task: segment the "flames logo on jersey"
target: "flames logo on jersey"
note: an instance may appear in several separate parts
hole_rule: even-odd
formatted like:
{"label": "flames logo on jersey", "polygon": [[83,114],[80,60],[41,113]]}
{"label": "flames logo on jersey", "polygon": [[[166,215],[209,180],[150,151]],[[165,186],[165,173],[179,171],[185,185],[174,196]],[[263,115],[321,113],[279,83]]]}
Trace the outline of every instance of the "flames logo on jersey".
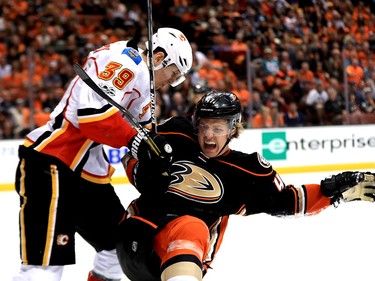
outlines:
{"label": "flames logo on jersey", "polygon": [[178,161],[173,164],[173,170],[172,175],[176,178],[171,181],[168,192],[178,195],[190,200],[202,203],[217,203],[223,197],[224,191],[222,183],[219,178],[215,175],[189,161]]}

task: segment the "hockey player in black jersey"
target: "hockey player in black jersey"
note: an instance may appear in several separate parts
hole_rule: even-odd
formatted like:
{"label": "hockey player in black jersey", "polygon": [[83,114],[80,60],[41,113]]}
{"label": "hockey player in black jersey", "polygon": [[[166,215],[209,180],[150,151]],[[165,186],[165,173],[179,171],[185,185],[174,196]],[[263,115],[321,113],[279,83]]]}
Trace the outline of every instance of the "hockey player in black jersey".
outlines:
{"label": "hockey player in black jersey", "polygon": [[[242,130],[240,102],[233,93],[211,91],[198,102],[191,120],[180,117],[174,117],[159,125],[158,132],[166,138],[173,148],[174,153],[171,167],[160,166],[157,159],[152,160],[148,157],[142,157],[142,144],[139,150],[139,160],[126,156],[123,161],[128,177],[142,195],[131,203],[127,211],[127,216],[121,223],[118,237],[117,252],[123,271],[130,280],[197,281],[203,278],[220,247],[230,215],[249,215],[265,213],[275,216],[315,214],[341,199],[345,201],[358,200],[374,201],[374,176],[369,173],[346,172],[326,179],[319,184],[306,184],[301,186],[285,185],[282,179],[267,160],[257,153],[248,154],[232,150],[228,146],[231,139],[238,137]],[[168,173],[161,174],[165,169]]]}

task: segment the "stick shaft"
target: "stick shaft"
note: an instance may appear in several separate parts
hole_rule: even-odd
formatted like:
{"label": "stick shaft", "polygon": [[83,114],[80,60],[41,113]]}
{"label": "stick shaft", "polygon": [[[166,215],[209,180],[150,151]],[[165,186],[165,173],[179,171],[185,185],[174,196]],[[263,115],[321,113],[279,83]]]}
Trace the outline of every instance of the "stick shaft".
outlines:
{"label": "stick shaft", "polygon": [[153,29],[152,8],[152,0],[147,0],[147,6],[148,10],[147,14],[148,16],[147,20],[148,30],[148,46],[149,46],[148,50],[149,68],[150,82],[150,86],[151,114],[152,129],[155,133],[156,131],[156,124],[157,126],[156,117],[156,101],[155,86],[154,71],[153,50],[153,43],[152,39],[153,35]]}

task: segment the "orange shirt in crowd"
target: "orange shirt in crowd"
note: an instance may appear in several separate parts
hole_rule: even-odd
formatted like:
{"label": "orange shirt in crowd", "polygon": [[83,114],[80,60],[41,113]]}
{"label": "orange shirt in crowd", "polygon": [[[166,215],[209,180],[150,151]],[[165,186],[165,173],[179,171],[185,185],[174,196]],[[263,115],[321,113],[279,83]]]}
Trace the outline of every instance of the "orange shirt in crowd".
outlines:
{"label": "orange shirt in crowd", "polygon": [[362,67],[360,66],[359,66],[350,65],[346,67],[346,70],[348,82],[351,82],[356,84],[357,86],[363,78],[364,76],[364,72]]}
{"label": "orange shirt in crowd", "polygon": [[243,108],[247,106],[250,101],[250,94],[248,90],[246,89],[233,89],[232,92],[237,96],[240,101],[241,105]]}
{"label": "orange shirt in crowd", "polygon": [[[230,69],[228,63],[223,63],[223,70],[222,68],[223,79],[224,79],[226,83],[230,83],[232,89],[236,89],[238,85],[238,78],[236,74]],[[245,86],[246,88],[246,85]]]}
{"label": "orange shirt in crowd", "polygon": [[210,59],[209,57],[208,62],[210,64],[211,68],[213,68],[217,70],[221,70],[223,66],[223,62],[221,60],[217,59]]}
{"label": "orange shirt in crowd", "polygon": [[272,128],[273,126],[273,122],[271,116],[269,115],[265,118],[263,117],[261,113],[258,113],[254,115],[252,122],[253,123],[252,126],[254,128]]}
{"label": "orange shirt in crowd", "polygon": [[248,48],[247,44],[243,42],[235,41],[234,40],[231,44],[231,50],[234,52],[246,52]]}
{"label": "orange shirt in crowd", "polygon": [[310,83],[314,83],[314,73],[310,70],[300,70],[298,74],[299,74],[299,76],[298,78],[300,82],[307,83],[305,82]]}
{"label": "orange shirt in crowd", "polygon": [[352,17],[353,21],[357,21],[360,15],[361,15],[365,22],[371,19],[371,16],[363,6],[357,6],[353,8],[353,10]]}
{"label": "orange shirt in crowd", "polygon": [[17,87],[22,84],[22,76],[16,73],[12,73],[12,75],[2,77],[4,78],[0,80],[0,83],[1,87],[7,89]]}
{"label": "orange shirt in crowd", "polygon": [[8,52],[7,45],[5,43],[1,42],[0,43],[0,56],[4,56],[8,54]]}
{"label": "orange shirt in crowd", "polygon": [[[35,127],[39,127],[45,125],[49,120],[50,112],[45,112],[41,110],[37,109],[34,109],[34,123]],[[30,125],[30,110],[28,107],[24,107],[23,112],[23,124],[25,127],[29,127]]]}
{"label": "orange shirt in crowd", "polygon": [[283,88],[287,86],[292,86],[297,80],[297,75],[296,71],[292,70],[288,70],[286,73],[281,70],[278,70],[275,76],[275,84],[279,87]]}
{"label": "orange shirt in crowd", "polygon": [[223,79],[223,75],[221,71],[219,71],[212,67],[205,64],[206,66],[199,69],[198,74],[200,78],[206,80],[208,83],[209,87],[216,87],[217,83],[217,80],[221,80]]}
{"label": "orange shirt in crowd", "polygon": [[38,110],[38,111],[35,112],[34,117],[35,126],[38,127],[45,125],[49,120],[50,112],[46,112]]}

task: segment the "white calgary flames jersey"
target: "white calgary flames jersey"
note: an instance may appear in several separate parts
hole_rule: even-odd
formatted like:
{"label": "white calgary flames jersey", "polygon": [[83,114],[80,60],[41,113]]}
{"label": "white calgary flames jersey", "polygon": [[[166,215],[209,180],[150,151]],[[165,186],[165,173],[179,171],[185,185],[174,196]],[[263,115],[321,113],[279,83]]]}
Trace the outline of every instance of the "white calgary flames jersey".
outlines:
{"label": "white calgary flames jersey", "polygon": [[[90,181],[100,183],[109,183],[114,170],[108,161],[103,148],[104,144],[116,148],[127,146],[128,142],[136,132],[124,119],[117,108],[113,107],[90,88],[76,75],[72,80],[61,100],[50,116],[50,120],[43,126],[35,129],[26,136],[25,146],[31,147],[37,151],[57,157],[84,178]],[[140,53],[132,48],[127,47],[127,41],[120,41],[102,47],[90,53],[84,65],[84,69],[95,82],[109,97],[129,111],[144,127],[149,127],[151,123],[150,100],[150,81],[149,70]]]}

